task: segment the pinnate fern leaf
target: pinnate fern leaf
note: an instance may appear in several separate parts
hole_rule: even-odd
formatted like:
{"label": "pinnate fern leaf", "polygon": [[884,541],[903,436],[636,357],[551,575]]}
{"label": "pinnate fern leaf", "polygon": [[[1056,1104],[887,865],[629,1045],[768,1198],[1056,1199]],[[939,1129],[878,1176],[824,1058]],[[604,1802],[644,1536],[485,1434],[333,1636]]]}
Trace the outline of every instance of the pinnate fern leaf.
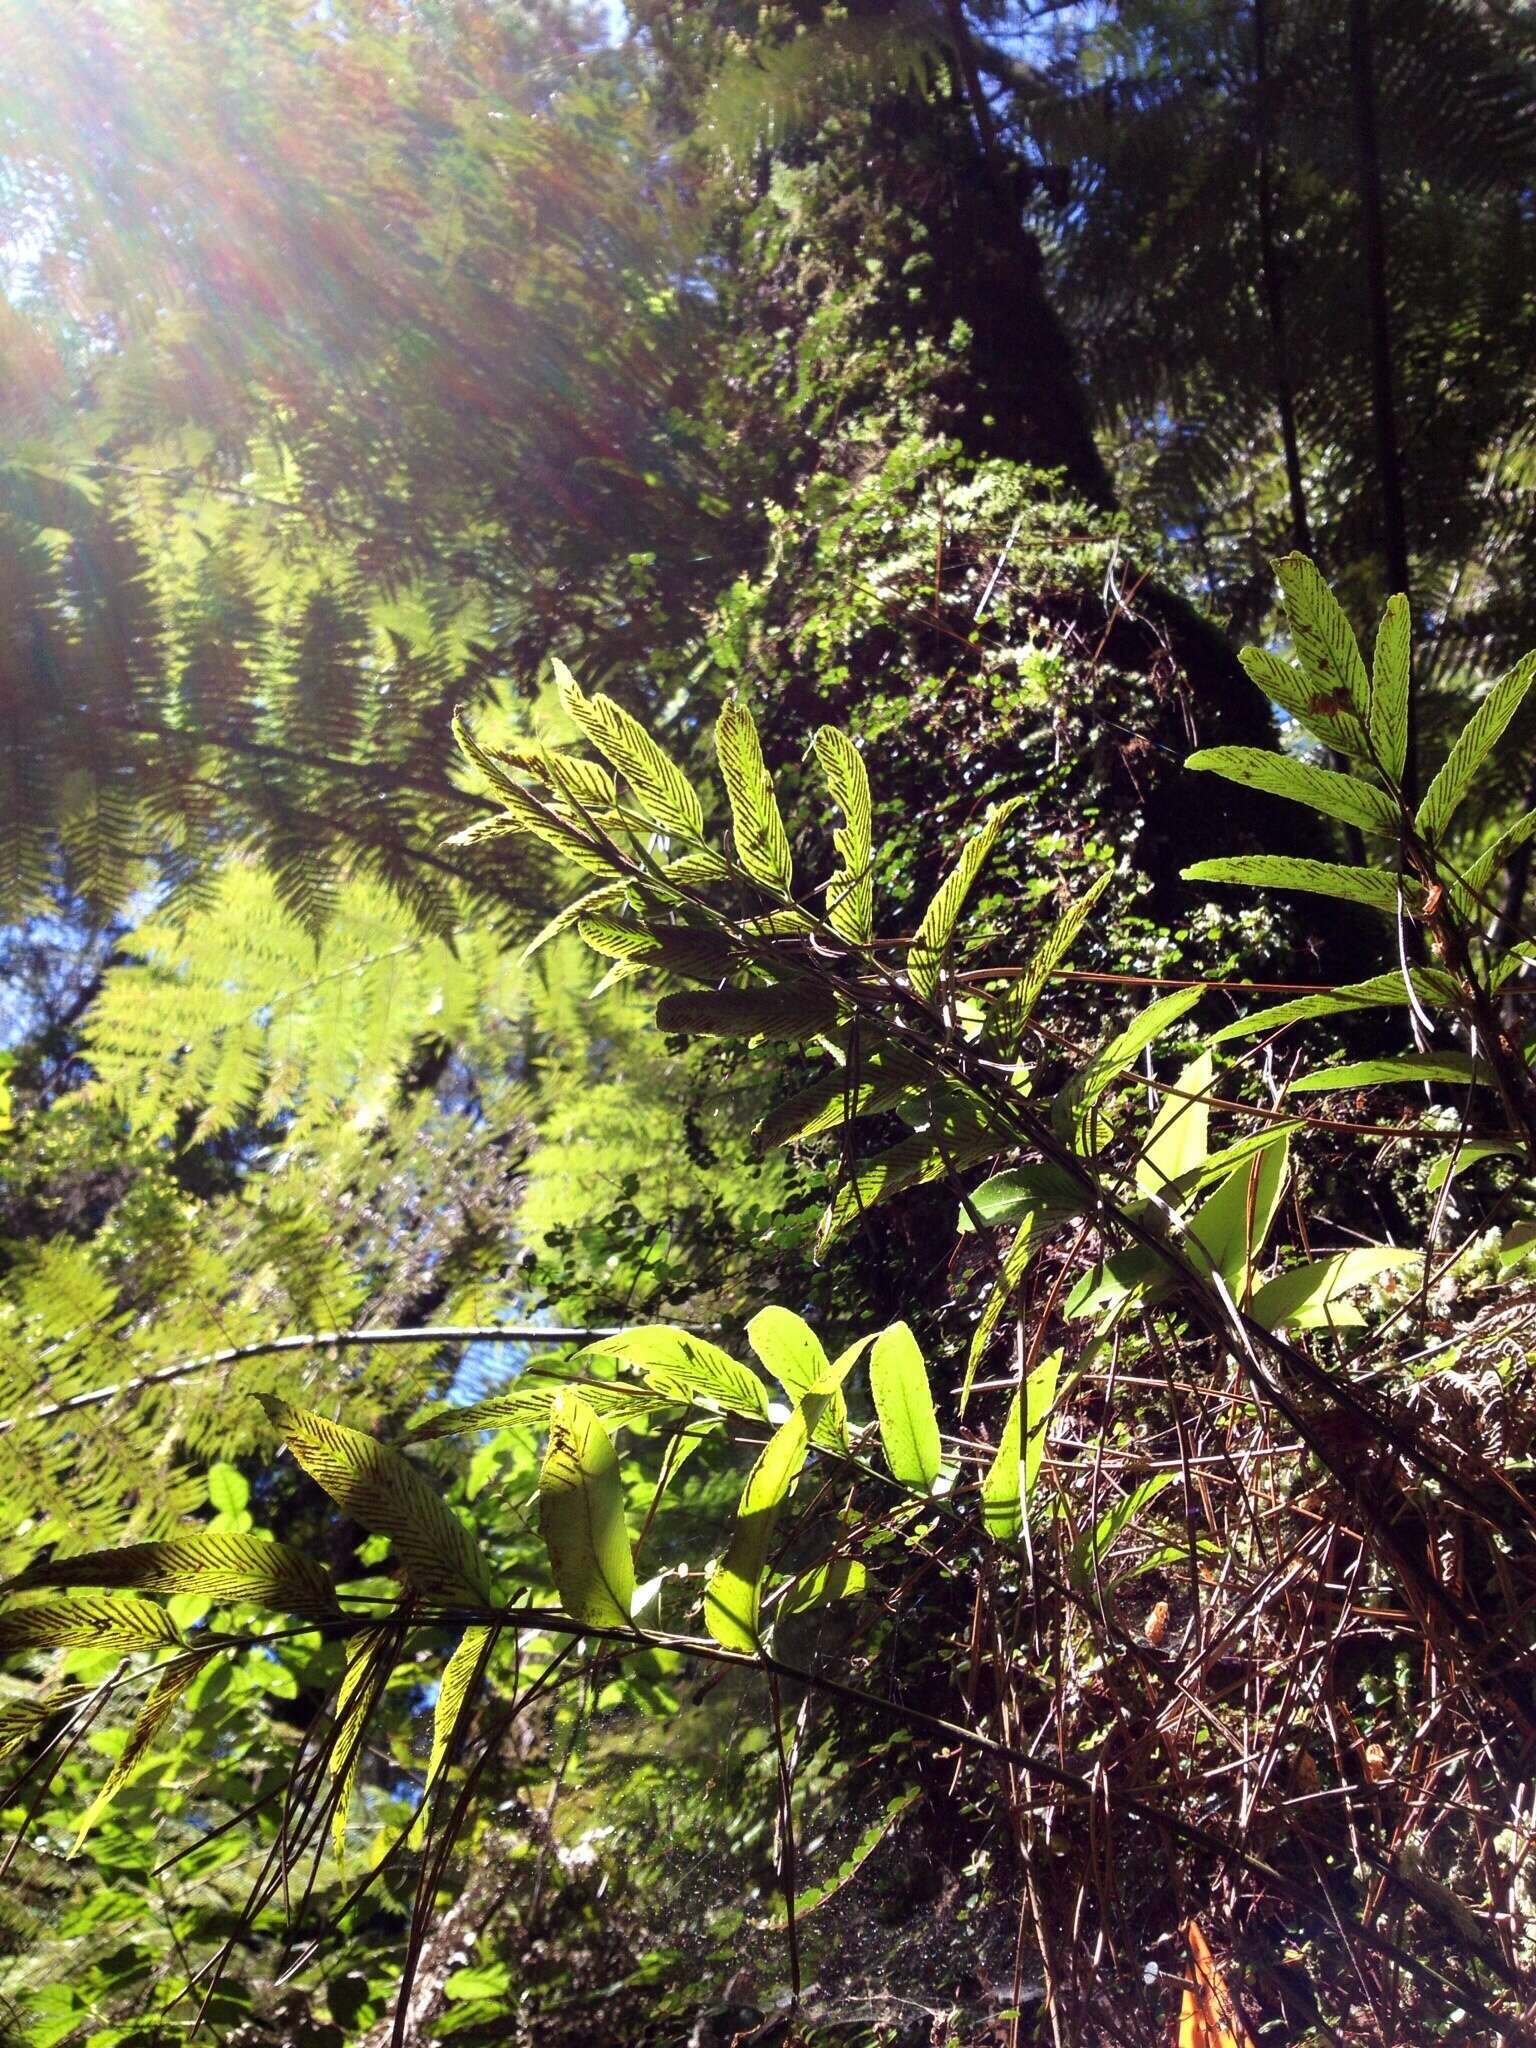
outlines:
{"label": "pinnate fern leaf", "polygon": [[715,745],[732,812],[734,843],[743,868],[753,880],[782,897],[791,894],[793,881],[790,846],[755,724],[748,709],[733,697],[724,704],[716,724]]}
{"label": "pinnate fern leaf", "polygon": [[492,1598],[489,1570],[475,1543],[442,1499],[439,1489],[398,1452],[370,1436],[270,1396],[260,1396],[264,1408],[298,1462],[343,1511],[371,1533],[390,1537],[404,1575],[420,1595],[456,1605],[487,1606]]}
{"label": "pinnate fern leaf", "polygon": [[955,867],[951,870],[928,907],[916,933],[908,957],[908,974],[914,993],[931,1000],[937,989],[941,966],[960,913],[978,874],[1010,818],[1020,807],[1024,799],[1014,797],[992,811],[978,831],[967,843]]}
{"label": "pinnate fern leaf", "polygon": [[0,1615],[0,1657],[37,1649],[74,1648],[153,1649],[180,1645],[181,1637],[166,1611],[152,1602],[130,1596],[79,1595],[6,1608]]}
{"label": "pinnate fern leaf", "polygon": [[834,829],[833,841],[839,864],[827,886],[827,918],[833,929],[853,946],[869,945],[873,931],[872,845],[872,802],[866,767],[853,741],[834,727],[819,728],[813,741],[815,756],[843,818],[842,826]]}
{"label": "pinnate fern leaf", "polygon": [[562,706],[587,740],[623,775],[641,806],[664,830],[688,839],[702,839],[704,824],[700,801],[682,773],[633,716],[604,694],[588,699],[564,663],[553,663]]}
{"label": "pinnate fern leaf", "polygon": [[248,1601],[278,1610],[327,1617],[339,1612],[332,1580],[324,1567],[289,1545],[248,1534],[210,1533],[56,1559],[29,1566],[12,1584],[12,1589],[84,1587],[121,1588],[168,1594],[202,1594],[221,1601]]}
{"label": "pinnate fern leaf", "polygon": [[1454,742],[1449,756],[1428,787],[1415,818],[1416,829],[1428,840],[1438,840],[1444,833],[1482,765],[1520,707],[1536,675],[1536,651],[1531,652],[1491,688]]}

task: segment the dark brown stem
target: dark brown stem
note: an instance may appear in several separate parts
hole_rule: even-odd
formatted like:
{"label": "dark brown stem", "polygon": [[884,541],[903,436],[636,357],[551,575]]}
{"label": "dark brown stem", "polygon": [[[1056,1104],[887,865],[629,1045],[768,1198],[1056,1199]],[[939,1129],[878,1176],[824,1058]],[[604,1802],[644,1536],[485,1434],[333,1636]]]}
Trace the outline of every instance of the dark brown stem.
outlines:
{"label": "dark brown stem", "polygon": [[1269,329],[1276,405],[1280,423],[1290,503],[1293,544],[1298,551],[1311,556],[1312,546],[1301,467],[1289,351],[1286,307],[1275,236],[1270,95],[1267,0],[1254,0],[1253,15],[1255,77],[1256,197],[1262,283]]}

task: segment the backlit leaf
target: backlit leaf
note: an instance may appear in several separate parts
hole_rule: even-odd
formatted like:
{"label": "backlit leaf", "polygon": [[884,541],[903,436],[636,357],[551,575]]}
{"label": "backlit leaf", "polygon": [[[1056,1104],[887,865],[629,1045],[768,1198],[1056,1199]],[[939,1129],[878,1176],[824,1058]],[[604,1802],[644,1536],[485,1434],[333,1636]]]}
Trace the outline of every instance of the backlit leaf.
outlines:
{"label": "backlit leaf", "polygon": [[1399,905],[1399,888],[1411,909],[1423,895],[1416,884],[1402,881],[1385,870],[1354,867],[1289,856],[1251,855],[1203,860],[1181,870],[1184,880],[1209,881],[1313,893],[1363,905],[1394,916]]}
{"label": "backlit leaf", "polygon": [[839,864],[827,886],[827,921],[839,935],[855,946],[868,946],[872,937],[872,807],[867,772],[860,752],[847,736],[833,727],[821,727],[815,735],[814,752],[834,801],[842,814],[843,824],[832,833]]}
{"label": "backlit leaf", "polygon": [[1401,781],[1406,767],[1411,679],[1411,612],[1407,597],[1398,592],[1389,599],[1378,630],[1374,650],[1368,724],[1369,739],[1377,764],[1395,781]]}
{"label": "backlit leaf", "polygon": [[1297,657],[1312,688],[1323,695],[1339,690],[1362,722],[1369,712],[1370,687],[1356,638],[1345,614],[1315,565],[1305,556],[1295,552],[1273,563],[1284,596],[1286,613]]}
{"label": "backlit leaf", "polygon": [[167,1594],[202,1594],[219,1601],[245,1601],[293,1613],[332,1616],[339,1611],[330,1575],[321,1565],[289,1546],[257,1536],[207,1533],[34,1563],[13,1583],[13,1587],[117,1587]]}
{"label": "backlit leaf", "polygon": [[728,1549],[706,1584],[704,1603],[705,1622],[711,1637],[725,1648],[753,1655],[759,1651],[762,1583],[782,1506],[808,1454],[811,1432],[819,1418],[825,1396],[809,1396],[773,1434],[754,1465],[741,1495]]}
{"label": "backlit leaf", "polygon": [[8,1605],[0,1613],[0,1657],[36,1649],[77,1648],[146,1649],[179,1646],[182,1638],[165,1610],[156,1604],[132,1596],[80,1595],[22,1605]]}
{"label": "backlit leaf", "polygon": [[1432,1082],[1466,1085],[1476,1083],[1493,1088],[1496,1082],[1487,1064],[1465,1053],[1428,1051],[1352,1062],[1303,1074],[1290,1082],[1291,1093],[1312,1093],[1380,1086]]}
{"label": "backlit leaf", "polygon": [[467,1627],[444,1668],[434,1709],[432,1746],[425,1784],[430,1789],[462,1738],[497,1632],[494,1624]]}
{"label": "backlit leaf", "polygon": [[767,1390],[761,1379],[715,1344],[696,1334],[666,1325],[648,1325],[595,1341],[577,1358],[609,1358],[634,1367],[653,1390],[675,1400],[693,1403],[703,1399],[731,1413],[754,1418],[767,1418]]}
{"label": "backlit leaf", "polygon": [[632,1550],[625,1521],[623,1483],[612,1445],[597,1416],[574,1389],[563,1390],[551,1407],[549,1440],[539,1482],[539,1524],[563,1608],[576,1620],[595,1626],[628,1626],[635,1592]]}
{"label": "backlit leaf", "polygon": [[1428,840],[1438,840],[1446,829],[1482,765],[1520,707],[1536,675],[1536,652],[1530,653],[1489,689],[1455,741],[1448,757],[1426,791],[1415,818],[1416,829]]}
{"label": "backlit leaf", "polygon": [[727,700],[716,723],[715,743],[732,813],[734,844],[743,869],[756,883],[780,895],[788,896],[793,888],[790,845],[764,759],[756,726],[747,708],[734,697]]}
{"label": "backlit leaf", "polygon": [[492,1600],[489,1570],[474,1541],[444,1502],[441,1491],[397,1451],[372,1437],[270,1396],[260,1396],[264,1408],[297,1461],[346,1514],[372,1533],[390,1537],[403,1574],[421,1595],[456,1605],[485,1606]]}
{"label": "backlit leaf", "polygon": [[70,1853],[77,1856],[98,1820],[147,1755],[182,1694],[216,1651],[203,1649],[176,1660],[160,1675],[139,1713],[123,1749],[104,1784],[81,1818]]}
{"label": "backlit leaf", "polygon": [[696,840],[703,836],[703,816],[698,797],[681,772],[632,715],[604,694],[588,699],[562,661],[552,661],[562,706],[586,739],[624,776],[645,813],[666,831]]}
{"label": "backlit leaf", "polygon": [[896,1322],[876,1335],[870,1355],[869,1378],[886,1462],[894,1478],[904,1484],[927,1490],[938,1476],[942,1459],[940,1435],[927,1371],[915,1337],[906,1322]]}
{"label": "backlit leaf", "polygon": [[1249,1313],[1265,1329],[1321,1327],[1359,1321],[1358,1313],[1344,1308],[1343,1297],[1381,1274],[1411,1264],[1418,1254],[1391,1247],[1359,1247],[1288,1269],[1253,1293]]}
{"label": "backlit leaf", "polygon": [[1023,798],[1010,799],[991,811],[977,832],[966,843],[956,864],[943,881],[922,918],[908,954],[908,976],[915,994],[931,1000],[937,989],[940,970],[957,921],[976,878],[1006,824],[1023,803]]}
{"label": "backlit leaf", "polygon": [[1277,752],[1247,746],[1225,746],[1200,751],[1188,757],[1185,766],[1192,770],[1213,772],[1231,781],[1297,802],[1325,815],[1371,831],[1396,832],[1399,820],[1397,807],[1385,791],[1356,777],[1309,764]]}

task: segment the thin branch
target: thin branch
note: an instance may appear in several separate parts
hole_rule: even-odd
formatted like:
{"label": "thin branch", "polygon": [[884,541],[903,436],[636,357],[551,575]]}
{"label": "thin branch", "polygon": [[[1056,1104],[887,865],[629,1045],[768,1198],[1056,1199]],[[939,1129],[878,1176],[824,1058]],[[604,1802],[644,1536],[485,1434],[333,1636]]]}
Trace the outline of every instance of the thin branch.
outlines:
{"label": "thin branch", "polygon": [[438,1325],[401,1329],[350,1329],[289,1335],[221,1349],[108,1386],[84,1391],[38,1408],[28,1416],[0,1419],[0,1436],[27,1422],[39,1422],[77,1410],[100,1405],[203,1372],[261,1357],[335,1347],[470,1343],[477,1342],[564,1343],[623,1335],[622,1328],[526,1324],[494,1325]]}

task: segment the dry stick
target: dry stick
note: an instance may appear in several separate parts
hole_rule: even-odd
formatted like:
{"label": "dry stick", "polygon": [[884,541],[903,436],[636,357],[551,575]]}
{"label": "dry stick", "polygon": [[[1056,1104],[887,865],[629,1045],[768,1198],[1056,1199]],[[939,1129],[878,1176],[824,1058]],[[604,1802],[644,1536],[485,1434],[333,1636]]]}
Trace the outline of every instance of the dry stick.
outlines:
{"label": "dry stick", "polygon": [[784,1745],[779,1681],[774,1673],[768,1679],[770,1710],[776,1752],[780,1835],[780,1880],[784,1898],[793,2007],[798,2007],[801,1995],[801,1966],[796,1908],[797,1862],[792,1799],[793,1786],[790,1761]]}
{"label": "dry stick", "polygon": [[26,1417],[0,1418],[0,1436],[27,1422],[37,1422],[184,1379],[198,1373],[265,1356],[336,1347],[464,1343],[473,1342],[563,1343],[623,1335],[619,1327],[582,1327],[518,1324],[514,1325],[434,1325],[417,1328],[358,1329],[294,1334],[221,1349],[105,1387],[90,1389],[41,1406]]}

